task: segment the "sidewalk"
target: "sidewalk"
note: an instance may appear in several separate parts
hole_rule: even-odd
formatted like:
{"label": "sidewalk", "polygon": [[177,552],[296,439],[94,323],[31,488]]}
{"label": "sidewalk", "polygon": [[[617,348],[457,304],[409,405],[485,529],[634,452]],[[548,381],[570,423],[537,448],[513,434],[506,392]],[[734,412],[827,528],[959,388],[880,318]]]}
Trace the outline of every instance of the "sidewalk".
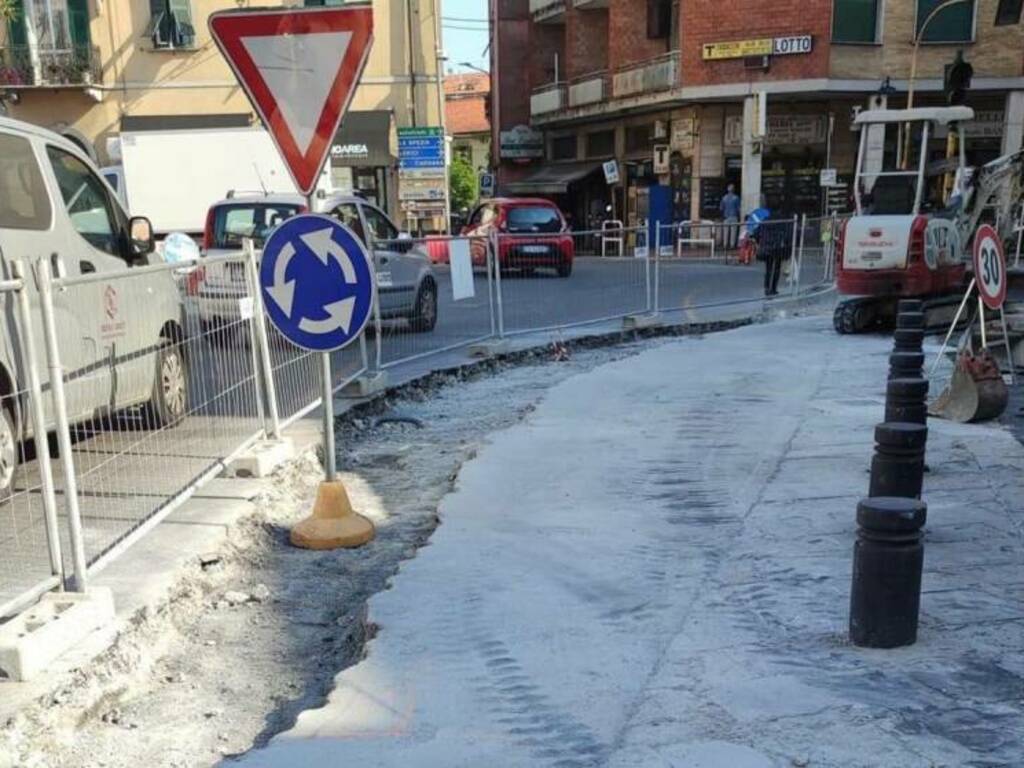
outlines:
{"label": "sidewalk", "polygon": [[901,766],[1021,765],[1024,761],[1024,503],[1021,493],[1024,449],[1004,428],[931,422],[925,495],[929,505],[920,637],[916,647],[892,651],[866,651],[848,646],[846,632],[855,503],[867,488],[872,427],[881,417],[889,340],[834,336],[825,317],[749,327],[723,334],[675,341],[557,385],[525,423],[503,432],[465,468],[440,510],[442,523],[426,548],[405,565],[390,589],[370,600],[370,618],[379,628],[363,662],[341,673],[325,707],[303,713],[295,727],[241,762],[247,766],[687,766]]}

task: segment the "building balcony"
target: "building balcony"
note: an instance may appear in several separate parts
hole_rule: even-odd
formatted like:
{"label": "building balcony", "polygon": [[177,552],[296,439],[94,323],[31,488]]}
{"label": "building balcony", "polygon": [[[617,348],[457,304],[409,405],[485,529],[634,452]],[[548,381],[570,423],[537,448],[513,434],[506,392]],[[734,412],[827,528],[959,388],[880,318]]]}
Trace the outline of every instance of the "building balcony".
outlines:
{"label": "building balcony", "polygon": [[608,8],[609,6],[609,0],[573,0],[573,8],[580,10],[586,10]]}
{"label": "building balcony", "polygon": [[569,108],[578,107],[601,102],[606,99],[609,94],[609,82],[607,72],[602,71],[588,74],[574,79],[569,82],[567,92]]}
{"label": "building balcony", "polygon": [[41,49],[30,46],[10,46],[0,47],[0,87],[11,88],[38,88],[86,87],[101,81],[101,71],[98,48],[87,45],[77,45],[66,49],[56,50]]}
{"label": "building balcony", "polygon": [[566,89],[564,83],[555,83],[542,86],[534,90],[531,96],[530,102],[531,116],[545,115],[565,108],[565,97]]}
{"label": "building balcony", "polygon": [[565,22],[566,0],[530,0],[529,5],[530,12],[534,22],[539,23],[561,24]]}
{"label": "building balcony", "polygon": [[680,61],[679,52],[676,51],[657,58],[633,64],[615,71],[612,78],[612,98],[621,98],[671,89],[677,86],[679,81],[679,67]]}

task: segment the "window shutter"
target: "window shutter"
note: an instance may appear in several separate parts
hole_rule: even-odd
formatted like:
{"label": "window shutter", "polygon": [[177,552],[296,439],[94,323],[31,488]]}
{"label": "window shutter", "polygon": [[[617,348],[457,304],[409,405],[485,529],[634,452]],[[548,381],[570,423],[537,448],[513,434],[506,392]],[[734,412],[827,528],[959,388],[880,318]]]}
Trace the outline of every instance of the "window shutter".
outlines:
{"label": "window shutter", "polygon": [[91,41],[89,26],[89,17],[88,0],[67,0],[71,42],[74,47],[89,46]]}
{"label": "window shutter", "polygon": [[877,25],[878,0],[835,0],[833,16],[833,41],[837,42],[860,43],[876,43]]}
{"label": "window shutter", "polygon": [[1012,25],[1020,23],[1024,4],[1021,0],[1000,0],[997,10],[995,26]]}
{"label": "window shutter", "polygon": [[194,44],[195,36],[190,0],[168,0],[169,11],[173,20],[174,36],[174,42],[175,46],[189,47]]}
{"label": "window shutter", "polygon": [[10,41],[13,46],[23,46],[27,45],[27,33],[25,23],[25,16],[23,0],[14,0],[13,5],[14,13],[13,17],[9,22],[9,29]]}
{"label": "window shutter", "polygon": [[650,39],[656,39],[667,38],[669,34],[671,22],[671,0],[647,0],[647,37]]}
{"label": "window shutter", "polygon": [[[937,14],[928,26],[921,40],[929,42],[966,42],[971,40],[973,30],[974,8],[974,1],[951,6]],[[942,4],[943,0],[918,0],[916,25],[916,29],[919,35],[924,23],[933,10]]]}

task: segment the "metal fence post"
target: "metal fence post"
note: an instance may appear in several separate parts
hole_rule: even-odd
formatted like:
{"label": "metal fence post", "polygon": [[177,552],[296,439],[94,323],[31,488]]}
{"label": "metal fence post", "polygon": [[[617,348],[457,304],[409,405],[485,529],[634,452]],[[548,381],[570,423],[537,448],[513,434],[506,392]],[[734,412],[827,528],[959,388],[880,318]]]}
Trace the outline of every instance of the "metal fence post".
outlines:
{"label": "metal fence post", "polygon": [[485,262],[485,266],[487,282],[490,328],[490,336],[495,338],[497,331],[495,305],[494,284],[494,280],[492,272],[492,263],[491,254],[488,241],[484,243]]}
{"label": "metal fence post", "polygon": [[807,228],[807,216],[805,212],[801,217],[799,240],[799,247],[797,253],[797,259],[794,266],[795,282],[795,293],[799,294],[802,269],[802,265],[805,253],[805,244]]}
{"label": "metal fence post", "polygon": [[649,314],[653,314],[652,280],[651,271],[651,261],[649,253],[648,257],[645,261],[645,280],[646,302],[645,310]]}
{"label": "metal fence post", "polygon": [[653,315],[659,314],[660,300],[659,294],[660,292],[660,253],[661,231],[660,222],[656,222],[655,229],[654,269],[653,296]]}
{"label": "metal fence post", "polygon": [[491,248],[490,246],[489,250],[494,269],[497,305],[498,336],[499,340],[504,340],[504,318],[503,299],[501,277],[501,267],[499,250],[500,244],[498,233],[492,230],[489,235]]}
{"label": "metal fence post", "polygon": [[793,220],[793,227],[791,244],[790,267],[790,281],[792,285],[792,295],[796,297],[797,291],[797,258],[799,217],[794,213]]}
{"label": "metal fence post", "polygon": [[64,490],[74,571],[73,591],[86,592],[88,579],[87,564],[79,504],[76,473],[72,453],[69,421],[67,411],[53,300],[53,276],[49,260],[43,257],[37,263],[40,300],[48,361],[49,379],[53,401],[57,440],[64,477]]}
{"label": "metal fence post", "polygon": [[277,400],[276,388],[269,348],[269,339],[266,326],[266,321],[258,275],[255,252],[252,240],[246,239],[246,267],[253,292],[253,317],[260,354],[263,388],[266,397],[271,425],[271,436],[275,439],[281,439],[281,431]]}
{"label": "metal fence post", "polygon": [[17,309],[24,355],[23,359],[28,387],[27,397],[33,425],[33,438],[40,475],[40,486],[52,573],[60,579],[60,588],[64,588],[66,578],[61,548],[56,499],[50,457],[41,383],[38,371],[38,359],[31,319],[25,265],[20,259],[12,262],[12,271],[15,278],[21,282],[21,286],[17,291]]}
{"label": "metal fence post", "polygon": [[825,283],[832,282],[835,266],[835,260],[837,252],[836,246],[838,234],[838,215],[834,210],[831,215],[831,225],[828,257],[826,263],[825,277],[824,279]]}

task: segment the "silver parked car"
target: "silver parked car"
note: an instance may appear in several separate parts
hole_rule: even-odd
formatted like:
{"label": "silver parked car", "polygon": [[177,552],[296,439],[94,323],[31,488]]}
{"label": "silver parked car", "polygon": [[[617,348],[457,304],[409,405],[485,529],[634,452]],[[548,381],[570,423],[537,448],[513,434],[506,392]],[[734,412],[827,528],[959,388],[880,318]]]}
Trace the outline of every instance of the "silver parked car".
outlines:
{"label": "silver parked car", "polygon": [[[356,196],[329,195],[315,199],[316,212],[331,216],[351,229],[367,248],[374,261],[381,315],[385,319],[406,318],[415,331],[431,331],[436,326],[438,306],[438,280],[425,249],[400,232],[387,215],[369,201]],[[210,207],[204,237],[204,254],[209,257],[241,253],[246,239],[251,239],[258,253],[274,228],[290,217],[306,212],[305,199],[296,195],[273,194],[257,195],[228,196]],[[194,289],[201,322],[206,329],[225,324],[238,317],[238,302],[247,295],[245,266],[240,262],[215,262],[204,267],[202,279],[195,282]]]}
{"label": "silver parked car", "polygon": [[[187,360],[183,350],[182,301],[171,270],[150,270],[132,275],[132,268],[161,262],[155,255],[152,228],[147,218],[130,218],[88,157],[74,144],[51,132],[23,122],[0,118],[0,253],[4,275],[11,275],[11,260],[20,259],[31,265],[41,258],[48,259],[54,272],[68,276],[90,275],[88,280],[55,292],[53,298],[62,365],[67,373],[65,388],[67,415],[73,425],[114,411],[146,403],[153,426],[170,426],[184,418],[188,408]],[[40,355],[46,354],[36,285],[30,278],[27,287],[33,314],[32,329],[18,328],[14,310],[4,312],[0,337],[0,497],[9,493],[17,460],[17,442],[32,436],[24,395],[26,383],[20,352],[23,333],[31,332]],[[55,418],[50,396],[43,396],[47,430],[53,428]],[[45,390],[50,376],[43,358],[39,371]]]}

